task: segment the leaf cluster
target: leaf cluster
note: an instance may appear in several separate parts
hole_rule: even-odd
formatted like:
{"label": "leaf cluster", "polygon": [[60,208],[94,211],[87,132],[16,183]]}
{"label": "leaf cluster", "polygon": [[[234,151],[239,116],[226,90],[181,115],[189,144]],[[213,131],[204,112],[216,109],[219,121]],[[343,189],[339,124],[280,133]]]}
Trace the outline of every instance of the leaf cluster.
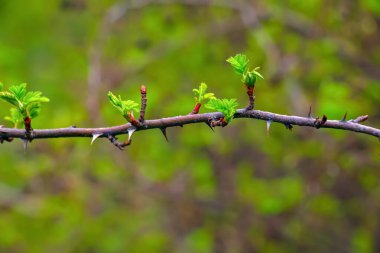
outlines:
{"label": "leaf cluster", "polygon": [[3,91],[3,85],[4,84],[0,83],[0,99],[4,100],[14,106],[10,111],[10,116],[5,117],[5,119],[11,121],[15,127],[18,127],[23,118],[24,119],[28,117],[32,119],[36,117],[40,114],[41,107],[41,103],[48,102],[50,100],[46,97],[44,97],[40,91],[33,91],[27,92],[26,88],[27,84],[23,83],[19,85],[9,87],[9,91]]}
{"label": "leaf cluster", "polygon": [[133,111],[138,112],[139,104],[131,100],[122,100],[121,96],[119,95],[117,98],[110,90],[107,94],[110,102],[122,115],[128,122],[131,122],[132,120],[133,115]]}
{"label": "leaf cluster", "polygon": [[236,107],[238,106],[238,102],[237,104],[236,99],[212,99],[208,101],[208,103],[204,106],[209,109],[221,112],[222,113],[223,113],[225,121],[228,123],[232,120],[233,117],[236,112]]}
{"label": "leaf cluster", "polygon": [[194,97],[196,102],[202,104],[202,102],[206,100],[215,99],[215,97],[214,93],[206,93],[207,87],[207,85],[206,84],[202,82],[199,87],[199,89],[193,89],[193,91],[195,95],[195,97]]}
{"label": "leaf cluster", "polygon": [[251,87],[255,85],[257,78],[264,79],[263,76],[257,71],[261,68],[257,67],[252,70],[248,70],[248,64],[249,60],[248,60],[246,55],[242,54],[238,54],[233,57],[228,58],[226,61],[231,64],[236,73],[242,76],[242,81],[247,87]]}

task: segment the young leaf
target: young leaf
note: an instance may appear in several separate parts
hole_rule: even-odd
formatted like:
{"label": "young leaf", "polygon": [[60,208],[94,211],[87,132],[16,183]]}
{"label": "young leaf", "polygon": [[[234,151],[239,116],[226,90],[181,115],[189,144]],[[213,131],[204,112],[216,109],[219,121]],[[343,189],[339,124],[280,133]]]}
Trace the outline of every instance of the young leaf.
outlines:
{"label": "young leaf", "polygon": [[237,104],[236,99],[212,99],[208,101],[208,103],[204,106],[209,109],[221,112],[224,116],[226,122],[229,123],[232,119],[234,115],[236,112],[236,107],[238,106],[238,102]]}
{"label": "young leaf", "polygon": [[247,65],[249,61],[246,56],[247,55],[240,54],[238,54],[233,57],[228,58],[226,61],[229,62],[234,69],[237,73],[242,75],[243,74],[247,71]]}
{"label": "young leaf", "polygon": [[17,86],[13,86],[9,87],[9,91],[19,100],[22,101],[26,93],[26,83],[23,83]]}
{"label": "young leaf", "polygon": [[33,118],[37,117],[40,111],[41,103],[44,102],[49,102],[49,99],[47,97],[43,97],[41,92],[38,91],[34,92],[27,92],[25,83],[15,86],[11,86],[8,91],[0,91],[0,99],[1,99],[11,104],[16,107],[21,116],[25,118],[28,117]]}
{"label": "young leaf", "polygon": [[122,100],[121,96],[119,95],[117,98],[110,90],[107,95],[111,104],[121,113],[123,117],[127,119],[127,121],[131,122],[131,117],[133,117],[133,111],[138,112],[139,110],[139,104],[131,100]]}
{"label": "young leaf", "polygon": [[22,104],[21,103],[16,97],[14,94],[6,91],[2,91],[1,93],[0,91],[0,99],[1,99],[17,107],[18,107]]}
{"label": "young leaf", "polygon": [[193,89],[193,91],[196,96],[197,97],[194,97],[196,102],[201,104],[204,100],[210,99],[214,99],[215,98],[214,93],[206,93],[207,87],[208,86],[204,83],[201,83],[199,87],[199,89]]}
{"label": "young leaf", "polygon": [[23,119],[21,113],[15,108],[11,108],[10,111],[10,116],[6,116],[4,119],[9,121],[13,123],[14,127],[17,128],[19,127],[19,124],[23,122]]}
{"label": "young leaf", "polygon": [[231,64],[234,69],[236,73],[240,74],[242,77],[242,81],[247,87],[251,87],[254,86],[258,78],[264,79],[262,75],[258,72],[259,68],[260,67],[257,67],[250,71],[247,66],[247,65],[249,61],[246,56],[242,54],[238,54],[233,57],[230,57],[230,58],[226,60]]}

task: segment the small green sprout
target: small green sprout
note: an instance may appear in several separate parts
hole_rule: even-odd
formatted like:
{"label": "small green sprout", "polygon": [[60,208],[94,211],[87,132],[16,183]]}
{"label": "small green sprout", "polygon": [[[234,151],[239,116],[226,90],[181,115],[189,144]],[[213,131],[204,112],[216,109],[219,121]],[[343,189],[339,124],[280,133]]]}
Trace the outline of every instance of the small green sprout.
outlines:
{"label": "small green sprout", "polygon": [[202,104],[203,101],[211,99],[215,99],[214,93],[206,93],[207,87],[207,85],[206,84],[202,82],[199,87],[199,89],[193,89],[194,95],[195,93],[195,97],[194,97],[196,102]]}
{"label": "small green sprout", "polygon": [[238,106],[238,102],[237,104],[236,99],[212,99],[208,101],[208,102],[205,106],[207,107],[206,108],[223,113],[224,117],[224,119],[228,124],[232,119],[233,117],[236,112],[236,107]]}
{"label": "small green sprout", "polygon": [[108,93],[108,97],[110,102],[122,115],[128,122],[135,123],[136,121],[133,115],[133,111],[138,112],[139,104],[131,100],[122,100],[121,96],[116,97],[110,90]]}
{"label": "small green sprout", "polygon": [[4,100],[14,106],[9,113],[11,113],[10,117],[6,117],[6,119],[14,123],[15,127],[18,127],[19,123],[24,119],[24,125],[27,118],[29,121],[39,115],[41,106],[41,103],[50,101],[47,97],[43,97],[41,91],[33,91],[27,92],[26,87],[27,85],[24,83],[19,85],[9,87],[9,91],[3,91],[3,84],[0,84],[0,99]]}
{"label": "small green sprout", "polygon": [[201,83],[199,87],[199,89],[193,89],[195,96],[194,98],[196,102],[196,104],[193,110],[190,114],[195,114],[199,113],[199,110],[204,101],[208,100],[215,99],[214,93],[206,93],[207,87],[208,86],[204,83]]}
{"label": "small green sprout", "polygon": [[257,71],[261,68],[257,67],[252,70],[249,70],[247,66],[249,61],[246,55],[240,54],[238,54],[233,57],[228,58],[226,61],[230,63],[236,73],[242,76],[242,82],[248,87],[246,88],[252,87],[254,86],[257,80],[257,78],[264,79],[263,76]]}

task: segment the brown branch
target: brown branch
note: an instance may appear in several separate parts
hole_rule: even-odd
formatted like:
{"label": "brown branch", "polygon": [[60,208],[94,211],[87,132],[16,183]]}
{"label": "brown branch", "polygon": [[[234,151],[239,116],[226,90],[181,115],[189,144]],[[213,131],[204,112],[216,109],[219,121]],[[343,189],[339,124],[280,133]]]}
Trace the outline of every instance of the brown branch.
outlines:
{"label": "brown branch", "polygon": [[[284,115],[263,111],[255,110],[248,111],[244,109],[239,109],[234,116],[236,118],[249,118],[280,123],[286,126],[291,126],[295,125],[300,126],[304,126],[316,128],[331,128],[362,133],[380,138],[380,129],[367,126],[357,123],[353,120],[344,122],[340,120],[336,120],[318,119],[324,123],[322,124],[316,124],[317,119],[314,118]],[[134,127],[131,123],[129,123],[122,125],[109,127],[95,128],[74,128],[42,129],[33,129],[33,139],[52,138],[83,137],[92,137],[95,135],[101,134],[99,137],[107,138],[118,135],[125,134]],[[136,131],[142,131],[150,129],[162,129],[177,126],[182,126],[187,124],[204,123],[209,124],[209,119],[215,119],[215,120],[223,118],[223,114],[219,112],[214,112],[212,113],[196,114],[149,120],[145,120],[144,125],[136,127]],[[10,138],[25,138],[25,129],[4,128],[0,128],[0,139],[6,140]]]}
{"label": "brown branch", "polygon": [[146,86],[144,85],[142,85],[140,89],[141,95],[141,106],[140,115],[138,121],[142,124],[144,123],[145,119],[145,113],[147,104],[146,91]]}

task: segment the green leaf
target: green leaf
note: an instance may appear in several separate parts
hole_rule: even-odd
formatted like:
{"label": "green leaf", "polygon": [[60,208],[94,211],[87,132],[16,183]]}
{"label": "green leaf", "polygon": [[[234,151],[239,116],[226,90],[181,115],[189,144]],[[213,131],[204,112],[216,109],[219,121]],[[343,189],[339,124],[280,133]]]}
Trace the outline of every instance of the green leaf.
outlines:
{"label": "green leaf", "polygon": [[0,91],[0,99],[1,99],[17,107],[20,105],[20,101],[18,100],[14,94],[6,91],[2,91],[1,93]]}
{"label": "green leaf", "polygon": [[236,72],[242,76],[242,82],[249,87],[254,86],[257,80],[257,78],[264,79],[264,77],[257,71],[261,68],[258,67],[254,68],[251,72],[248,68],[247,65],[249,61],[246,56],[242,54],[238,54],[233,57],[230,57],[230,58],[226,60],[231,64],[235,71]]}
{"label": "green leaf", "polygon": [[204,100],[213,99],[215,98],[214,93],[206,93],[207,87],[207,85],[206,84],[202,82],[199,87],[199,89],[193,89],[194,94],[196,95],[195,100],[198,103],[202,103]]}
{"label": "green leaf", "polygon": [[39,103],[36,103],[29,105],[27,108],[28,113],[30,118],[32,118],[32,119],[36,117],[40,114],[41,108],[41,104]]}
{"label": "green leaf", "polygon": [[39,91],[35,91],[37,92],[28,92],[23,98],[22,102],[27,105],[33,103],[49,102],[49,99],[47,97],[43,97],[41,92]]}
{"label": "green leaf", "polygon": [[238,74],[242,74],[246,72],[247,68],[247,65],[249,61],[247,58],[247,56],[242,54],[238,54],[233,57],[228,58],[226,61],[230,63],[233,68]]}
{"label": "green leaf", "polygon": [[0,91],[4,90],[3,89],[3,85],[4,86],[2,82],[0,82]]}
{"label": "green leaf", "polygon": [[259,68],[261,67],[257,67],[251,72],[257,77],[258,77],[262,79],[264,79],[264,78],[257,70],[261,69]]}
{"label": "green leaf", "polygon": [[26,83],[23,83],[17,86],[13,86],[9,87],[9,91],[13,94],[14,94],[17,99],[21,101],[24,97],[26,93]]}
{"label": "green leaf", "polygon": [[23,118],[19,111],[15,108],[11,108],[10,111],[10,116],[6,116],[4,119],[9,121],[13,123],[14,127],[17,128],[21,122],[22,124],[23,122]]}
{"label": "green leaf", "polygon": [[110,90],[107,94],[110,102],[122,115],[125,118],[130,122],[131,120],[130,115],[133,115],[133,111],[138,112],[139,110],[139,104],[131,100],[122,100],[121,96],[119,95],[117,98]]}
{"label": "green leaf", "polygon": [[238,102],[237,104],[236,99],[212,99],[208,101],[208,102],[205,106],[207,107],[206,108],[223,113],[225,119],[228,124],[232,119],[234,115],[236,112],[236,107],[238,106]]}
{"label": "green leaf", "polygon": [[[25,83],[15,86],[11,86],[8,91],[0,91],[0,99],[1,99],[15,106],[19,114],[23,117],[27,117],[34,118],[38,116],[40,112],[41,103],[50,101],[47,97],[43,97],[41,91],[35,91],[27,92]],[[7,117],[8,120],[15,119],[12,115],[11,117]]]}

